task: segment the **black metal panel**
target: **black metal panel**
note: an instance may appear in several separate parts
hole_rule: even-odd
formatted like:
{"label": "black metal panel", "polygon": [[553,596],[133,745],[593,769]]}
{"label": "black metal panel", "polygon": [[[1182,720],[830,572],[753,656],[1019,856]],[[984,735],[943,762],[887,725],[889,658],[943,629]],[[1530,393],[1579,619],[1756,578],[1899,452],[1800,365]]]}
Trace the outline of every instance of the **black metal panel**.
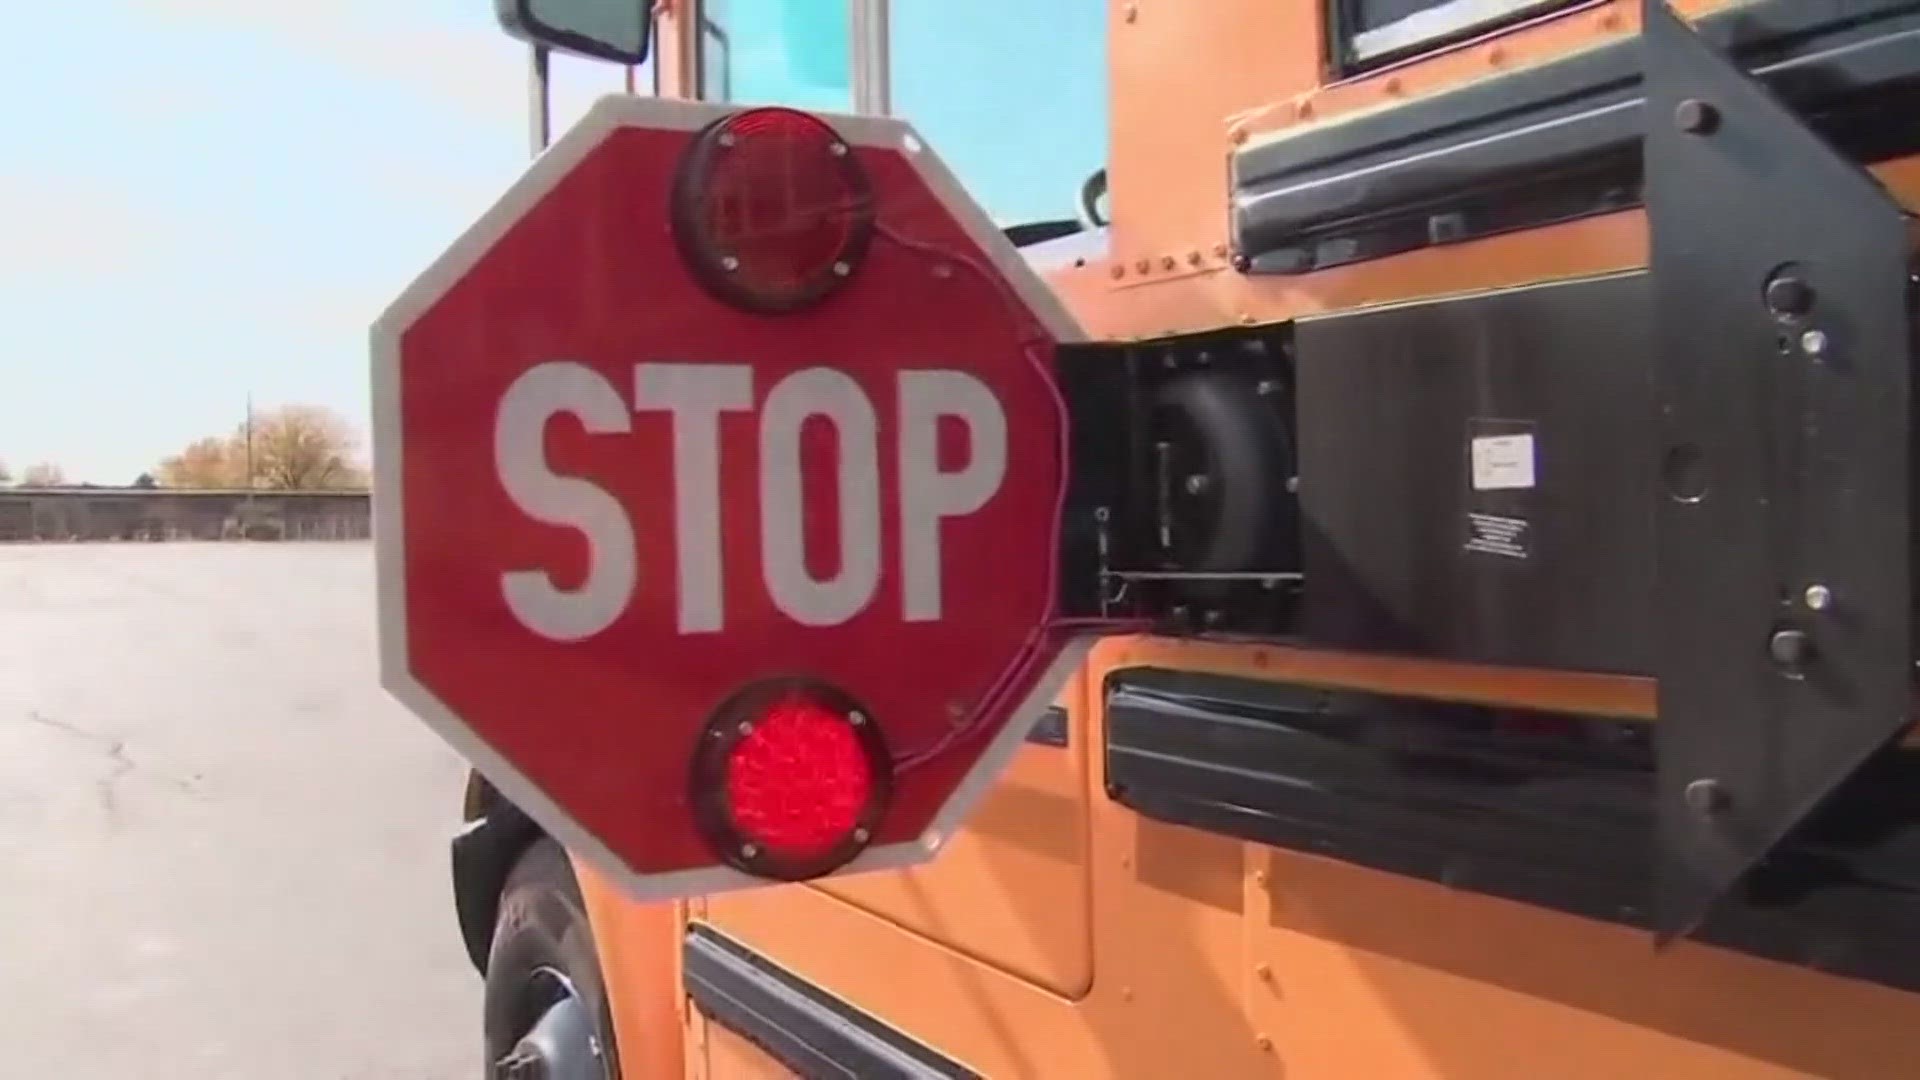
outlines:
{"label": "black metal panel", "polygon": [[1050,706],[1036,722],[1026,737],[1026,741],[1032,744],[1053,747],[1067,747],[1069,743],[1069,718],[1067,710],[1058,706]]}
{"label": "black metal panel", "polygon": [[809,1080],[845,1080],[848,1076],[881,1080],[973,1080],[979,1075],[773,963],[770,959],[706,925],[689,926],[683,949],[683,981],[691,1001],[711,1020],[747,1038],[795,1073]]}
{"label": "black metal panel", "polygon": [[[1653,448],[1641,434],[1652,426],[1646,278],[1636,273],[1304,320],[1295,327],[1305,602],[1298,632],[1314,644],[1486,662],[1625,672],[1649,671],[1648,604],[1653,571]],[[1482,450],[1482,480],[1475,484],[1474,447]],[[1500,460],[1521,448],[1525,460]]]}
{"label": "black metal panel", "polygon": [[[1161,670],[1129,669],[1111,675],[1106,688],[1106,776],[1113,799],[1154,819],[1348,862],[1588,917],[1644,928],[1651,925],[1656,725],[1640,721],[1498,708]],[[1702,927],[1697,937],[1715,945],[1907,989],[1920,991],[1920,747],[1895,744],[1857,772],[1813,818],[1776,850]]]}
{"label": "black metal panel", "polygon": [[1684,934],[1760,858],[1906,724],[1912,674],[1909,491],[1909,244],[1903,212],[1876,182],[1799,122],[1771,93],[1722,57],[1657,0],[1649,0],[1644,35],[1649,126],[1646,140],[1665,494],[1657,503],[1660,569],[1653,637],[1660,644],[1659,929]]}
{"label": "black metal panel", "polygon": [[1061,609],[1069,615],[1157,619],[1173,629],[1277,634],[1289,627],[1299,579],[1299,538],[1295,495],[1294,400],[1287,325],[1243,328],[1143,342],[1073,346],[1062,350],[1057,368],[1069,407],[1072,473],[1063,536]]}
{"label": "black metal panel", "polygon": [[[1639,42],[1627,38],[1541,65],[1248,147],[1233,156],[1232,230],[1255,273],[1294,273],[1638,205],[1641,199],[1640,137],[1645,125]],[[1753,0],[1703,17],[1700,31],[1777,90],[1821,132],[1853,157],[1871,162],[1920,151],[1920,4],[1910,0]]]}

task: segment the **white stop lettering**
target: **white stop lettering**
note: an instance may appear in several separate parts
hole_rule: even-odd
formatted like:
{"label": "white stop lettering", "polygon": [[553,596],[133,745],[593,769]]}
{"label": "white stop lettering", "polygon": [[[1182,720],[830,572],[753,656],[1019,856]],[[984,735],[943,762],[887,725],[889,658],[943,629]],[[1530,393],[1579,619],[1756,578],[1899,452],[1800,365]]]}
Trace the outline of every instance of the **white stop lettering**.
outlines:
{"label": "white stop lettering", "polygon": [[[897,446],[881,447],[874,403],[853,378],[831,367],[813,367],[787,375],[772,386],[758,408],[761,577],[776,607],[799,624],[820,627],[842,624],[870,607],[883,575],[880,454],[898,454],[898,569],[903,621],[938,621],[943,613],[941,522],[980,511],[1003,485],[1007,462],[1006,418],[997,396],[975,376],[951,368],[900,371],[897,381]],[[556,641],[578,641],[606,630],[625,612],[642,582],[632,521],[616,498],[594,481],[555,473],[544,456],[544,428],[557,415],[572,414],[592,435],[630,433],[632,417],[615,387],[585,364],[558,360],[534,367],[515,380],[502,399],[495,426],[495,464],[507,496],[533,520],[580,530],[589,542],[589,571],[577,588],[561,589],[545,569],[517,568],[502,572],[501,586],[508,608],[527,630]],[[635,365],[632,412],[666,412],[672,426],[676,626],[683,635],[724,630],[728,585],[722,551],[720,414],[755,411],[753,370],[750,365],[647,363]],[[840,563],[831,577],[816,578],[806,566],[801,429],[816,417],[832,426],[837,446],[835,475]],[[938,458],[938,426],[947,417],[966,427],[970,452],[963,468],[942,472]]]}

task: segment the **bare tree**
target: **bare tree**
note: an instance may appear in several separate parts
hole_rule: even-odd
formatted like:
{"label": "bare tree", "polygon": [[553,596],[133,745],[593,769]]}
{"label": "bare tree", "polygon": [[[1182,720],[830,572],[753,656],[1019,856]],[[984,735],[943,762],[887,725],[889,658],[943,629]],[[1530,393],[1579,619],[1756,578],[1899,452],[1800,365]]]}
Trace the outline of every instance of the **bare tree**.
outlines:
{"label": "bare tree", "polygon": [[155,470],[159,483],[172,488],[256,488],[276,490],[360,489],[366,486],[366,473],[354,462],[355,437],[344,419],[322,406],[292,405],[256,412],[227,438],[205,437],[162,461]]}
{"label": "bare tree", "polygon": [[199,489],[237,488],[245,486],[244,462],[235,458],[231,451],[231,440],[215,437],[205,437],[190,444],[180,453],[164,459],[154,471],[160,484],[169,487]]}
{"label": "bare tree", "polygon": [[13,476],[11,470],[4,462],[0,462],[0,486],[10,485],[13,481]]}
{"label": "bare tree", "polygon": [[[251,435],[251,456],[255,483],[264,488],[286,490],[352,489],[366,487],[365,473],[350,459],[356,441],[346,422],[332,411],[319,406],[291,405],[254,417]],[[239,437],[245,441],[249,434],[243,429]]]}
{"label": "bare tree", "polygon": [[48,462],[40,462],[27,467],[22,474],[21,486],[30,488],[57,487],[66,484],[66,478],[63,470],[59,465]]}

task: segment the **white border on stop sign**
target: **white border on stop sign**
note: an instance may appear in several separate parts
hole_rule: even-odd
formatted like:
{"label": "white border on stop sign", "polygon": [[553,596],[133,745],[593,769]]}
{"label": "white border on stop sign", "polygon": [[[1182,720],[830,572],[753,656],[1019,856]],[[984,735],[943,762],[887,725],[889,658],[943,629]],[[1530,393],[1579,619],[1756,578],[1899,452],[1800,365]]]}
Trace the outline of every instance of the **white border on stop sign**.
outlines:
{"label": "white border on stop sign", "polygon": [[[656,874],[637,873],[483,739],[411,674],[408,658],[404,565],[399,350],[401,335],[605,138],[622,127],[693,132],[742,105],[613,94],[597,102],[579,122],[538,157],[512,186],[390,305],[371,328],[371,376],[373,427],[373,502],[380,664],[383,687],[455,748],[503,794],[564,845],[638,900],[687,897],[776,884],[722,865]],[[893,117],[816,113],[853,146],[898,149],[1057,342],[1084,341],[1084,333],[1057,298],[910,124]],[[958,830],[1086,657],[1095,638],[1081,635],[1070,639],[918,840],[868,848],[832,876],[913,866],[930,860]]]}

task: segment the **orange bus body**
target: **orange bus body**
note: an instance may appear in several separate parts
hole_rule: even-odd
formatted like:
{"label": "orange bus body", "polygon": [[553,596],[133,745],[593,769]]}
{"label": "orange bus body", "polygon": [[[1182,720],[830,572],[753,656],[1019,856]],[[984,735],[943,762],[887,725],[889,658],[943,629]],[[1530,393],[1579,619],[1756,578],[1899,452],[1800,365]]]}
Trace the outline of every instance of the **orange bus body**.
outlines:
{"label": "orange bus body", "polygon": [[[721,935],[985,1077],[1006,1078],[1284,1077],[1288,1080],[1673,1077],[1767,1080],[1791,1077],[1908,1078],[1920,1067],[1920,995],[1686,940],[1657,952],[1644,931],[1301,852],[1154,821],[1110,798],[1101,748],[1109,719],[1102,690],[1113,673],[1142,667],[1657,723],[1652,679],[1144,635],[1104,641],[1060,699],[1069,734],[1064,748],[1027,747],[969,826],[931,866],[649,906],[631,904],[587,865],[576,862],[608,991],[625,1076],[725,1079],[790,1075],[760,1047],[692,1006],[683,979],[684,943],[692,926]],[[1111,225],[1105,252],[1049,268],[1046,275],[1094,340],[1139,340],[1631,270],[1648,265],[1647,217],[1636,208],[1281,277],[1238,274],[1230,263],[1225,160],[1235,147],[1295,137],[1637,35],[1639,0],[1579,3],[1413,58],[1336,80],[1327,73],[1329,5],[1305,0],[1111,0],[1108,25]],[[697,96],[694,2],[661,4],[654,47],[660,93]],[[1907,207],[1920,209],[1920,155],[1881,160],[1873,170]],[[1684,0],[1675,7],[1692,18],[1729,6],[1718,0]]]}

